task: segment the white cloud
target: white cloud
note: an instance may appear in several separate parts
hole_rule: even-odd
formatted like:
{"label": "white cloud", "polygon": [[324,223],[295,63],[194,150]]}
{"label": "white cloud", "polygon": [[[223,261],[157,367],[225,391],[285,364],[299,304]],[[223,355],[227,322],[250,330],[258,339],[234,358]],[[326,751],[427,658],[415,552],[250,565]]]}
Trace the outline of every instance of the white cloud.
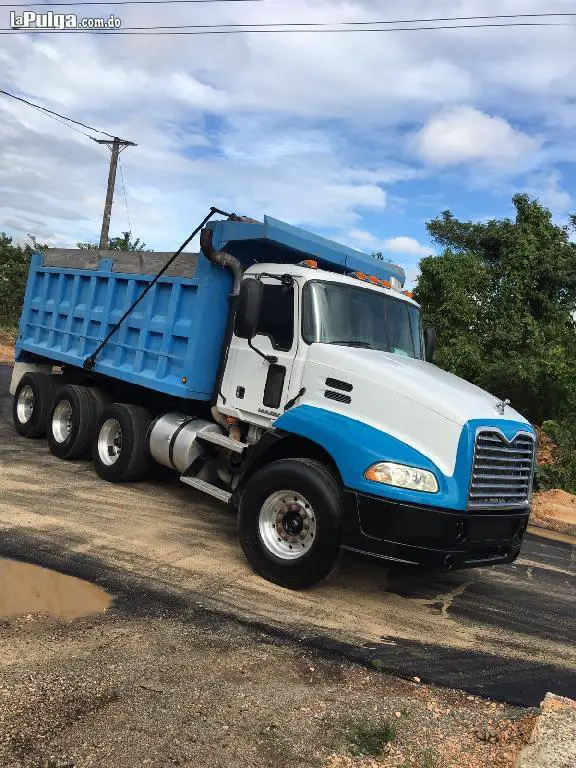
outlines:
{"label": "white cloud", "polygon": [[562,187],[562,176],[556,169],[535,174],[529,179],[525,189],[529,195],[536,198],[555,215],[563,215],[570,211],[574,205],[574,200],[570,194]]}
{"label": "white cloud", "polygon": [[[570,27],[392,33],[184,36],[7,35],[0,51],[0,86],[139,144],[122,155],[133,229],[155,249],[176,246],[211,203],[259,217],[265,212],[314,229],[345,233],[348,242],[364,249],[385,250],[385,244],[367,230],[366,213],[383,211],[395,198],[391,186],[417,178],[413,154],[399,164],[408,126],[424,126],[415,145],[431,167],[448,169],[461,164],[514,172],[527,167],[535,174],[567,158],[576,159],[573,106],[576,95],[576,30]],[[34,227],[62,245],[97,236],[107,175],[107,151],[29,108],[4,98],[0,102],[0,226],[24,233]],[[231,3],[122,7],[122,25],[348,21],[422,17],[422,0],[388,0],[385,7],[370,0],[293,0],[289,3]],[[481,0],[437,0],[438,15],[471,15],[484,12]],[[121,187],[117,188],[111,228],[115,233],[126,227]],[[509,0],[519,12],[539,12],[538,0]],[[547,11],[572,11],[573,0],[549,0]],[[546,131],[546,155],[541,151],[540,131]],[[450,142],[442,134],[449,116]],[[533,127],[518,130],[528,119]]]}
{"label": "white cloud", "polygon": [[422,245],[414,238],[406,236],[397,236],[384,241],[384,249],[391,252],[404,254],[408,255],[427,256],[433,253],[433,249],[427,246]]}
{"label": "white cloud", "polygon": [[493,168],[505,170],[527,163],[531,163],[535,154],[542,148],[542,139],[515,129],[502,117],[489,115],[472,107],[462,106],[443,111],[431,117],[421,130],[412,138],[418,155],[426,162],[437,167],[455,166],[468,163],[479,162]]}

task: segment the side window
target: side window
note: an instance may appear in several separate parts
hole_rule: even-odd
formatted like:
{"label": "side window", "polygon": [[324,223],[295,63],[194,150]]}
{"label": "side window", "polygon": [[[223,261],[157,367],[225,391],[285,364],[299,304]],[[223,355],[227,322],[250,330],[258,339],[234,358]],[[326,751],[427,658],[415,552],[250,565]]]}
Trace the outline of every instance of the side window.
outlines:
{"label": "side window", "polygon": [[273,348],[283,351],[288,351],[292,348],[294,333],[294,287],[287,288],[281,285],[265,284],[261,314],[258,326],[257,334],[269,337]]}

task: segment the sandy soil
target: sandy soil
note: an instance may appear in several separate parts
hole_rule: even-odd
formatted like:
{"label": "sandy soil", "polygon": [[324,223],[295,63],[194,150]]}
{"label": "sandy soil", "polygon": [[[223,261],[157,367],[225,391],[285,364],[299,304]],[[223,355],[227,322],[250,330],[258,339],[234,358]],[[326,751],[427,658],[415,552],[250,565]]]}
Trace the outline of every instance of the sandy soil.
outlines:
{"label": "sandy soil", "polygon": [[133,597],[128,603],[114,605],[107,612],[65,622],[53,618],[29,615],[0,622],[0,766],[14,768],[126,768],[182,766],[262,768],[348,768],[366,766],[393,768],[511,768],[534,725],[534,712],[396,678],[311,652],[203,611],[189,611]]}
{"label": "sandy soil", "polygon": [[535,494],[532,507],[531,524],[566,534],[576,535],[576,496],[565,491],[557,489],[546,491]]}

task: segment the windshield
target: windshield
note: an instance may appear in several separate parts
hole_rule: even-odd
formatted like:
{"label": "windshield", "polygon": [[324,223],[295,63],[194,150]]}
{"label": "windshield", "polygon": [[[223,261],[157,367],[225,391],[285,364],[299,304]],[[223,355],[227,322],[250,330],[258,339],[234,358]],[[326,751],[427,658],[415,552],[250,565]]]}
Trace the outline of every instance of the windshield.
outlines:
{"label": "windshield", "polygon": [[311,281],[305,285],[303,295],[303,308],[302,331],[304,340],[308,343],[314,342],[375,349],[421,359],[423,359],[419,309],[412,304],[371,290],[338,283]]}

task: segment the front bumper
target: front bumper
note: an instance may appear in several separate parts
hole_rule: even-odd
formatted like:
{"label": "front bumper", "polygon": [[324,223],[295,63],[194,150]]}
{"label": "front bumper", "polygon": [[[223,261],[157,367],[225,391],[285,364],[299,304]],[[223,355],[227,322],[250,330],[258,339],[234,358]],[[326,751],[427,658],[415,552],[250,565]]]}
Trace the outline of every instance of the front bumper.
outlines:
{"label": "front bumper", "polygon": [[405,564],[452,569],[476,567],[514,562],[519,553],[523,537],[528,524],[529,509],[505,511],[467,512],[448,510],[393,501],[344,489],[343,494],[345,514],[343,549]]}

